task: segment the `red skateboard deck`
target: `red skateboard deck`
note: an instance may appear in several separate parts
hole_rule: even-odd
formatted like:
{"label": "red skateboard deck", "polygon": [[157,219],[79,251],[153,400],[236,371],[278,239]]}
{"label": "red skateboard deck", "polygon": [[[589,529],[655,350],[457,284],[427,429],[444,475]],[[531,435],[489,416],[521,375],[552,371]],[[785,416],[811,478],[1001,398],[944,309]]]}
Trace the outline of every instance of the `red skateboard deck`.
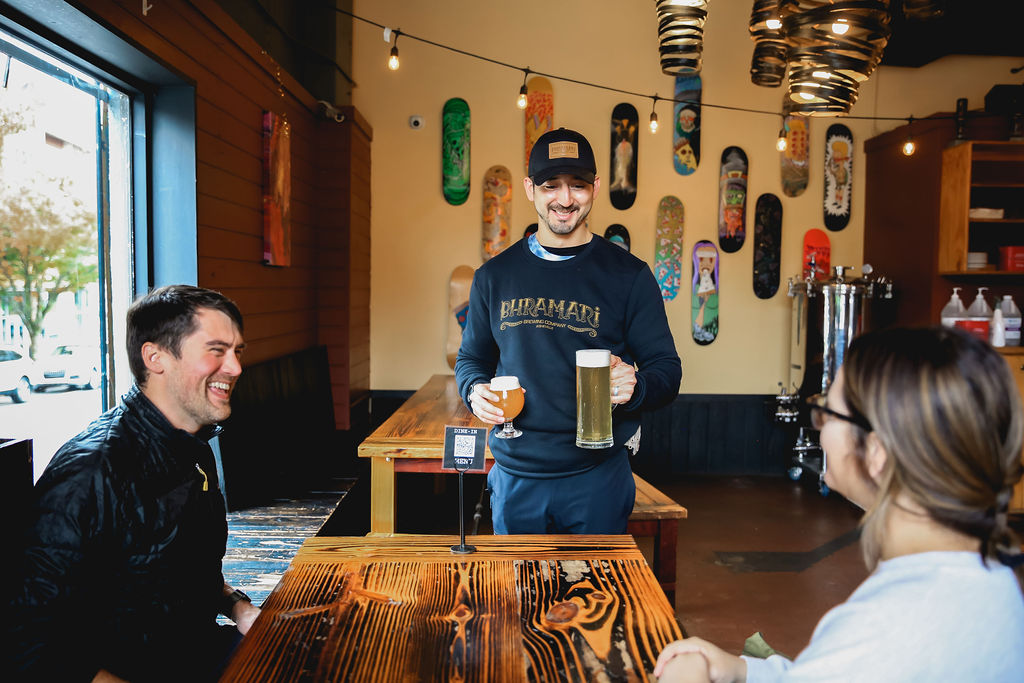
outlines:
{"label": "red skateboard deck", "polygon": [[780,282],[780,264],[782,221],[782,206],[778,197],[773,194],[765,194],[758,197],[755,207],[753,271],[753,289],[757,298],[766,299],[773,297],[777,292]]}
{"label": "red skateboard deck", "polygon": [[470,111],[467,103],[462,98],[451,98],[444,105],[442,115],[443,124],[442,137],[442,188],[443,196],[450,205],[461,205],[467,200],[470,190]]}
{"label": "red skateboard deck", "polygon": [[511,185],[511,174],[505,166],[495,165],[486,170],[483,181],[482,250],[482,259],[486,261],[506,248],[510,240],[510,217],[512,192]]}
{"label": "red skateboard deck", "polygon": [[465,328],[468,314],[469,297],[474,270],[471,266],[461,265],[454,269],[450,277],[449,300],[448,334],[446,346],[446,354],[449,367],[454,369],[458,352],[461,342],[462,332]]}
{"label": "red skateboard deck", "polygon": [[810,229],[805,234],[803,245],[803,278],[822,279],[826,278],[830,270],[830,241],[828,235],[820,229]]}
{"label": "red skateboard deck", "polygon": [[737,252],[743,245],[745,238],[745,216],[748,166],[747,157],[742,148],[731,146],[724,149],[721,158],[719,216],[719,245],[725,253]]}
{"label": "red skateboard deck", "polygon": [[684,212],[682,202],[675,196],[666,196],[658,203],[657,218],[654,274],[659,285],[663,300],[668,301],[674,299],[680,287]]}
{"label": "red skateboard deck", "polygon": [[780,153],[780,165],[783,194],[789,197],[796,197],[803,193],[807,186],[809,178],[809,117],[790,115],[785,117],[783,126],[785,133],[786,149]]}
{"label": "red skateboard deck", "polygon": [[692,262],[691,315],[693,340],[700,345],[707,345],[714,341],[719,331],[719,256],[717,248],[710,241],[699,241],[694,245]]}
{"label": "red skateboard deck", "polygon": [[700,138],[702,82],[700,76],[676,76],[674,90],[673,123],[673,164],[676,172],[682,175],[690,175],[696,171],[700,158]]}
{"label": "red skateboard deck", "polygon": [[541,135],[553,129],[553,92],[551,84],[545,77],[533,77],[527,83],[528,92],[527,99],[527,106],[524,113],[525,129],[525,143],[524,174],[528,174],[529,157],[534,144]]}
{"label": "red skateboard deck", "polygon": [[637,189],[638,141],[637,137],[638,113],[632,104],[620,103],[613,109],[611,123],[611,182],[609,186],[610,201],[615,208],[622,210],[630,208],[635,201]]}
{"label": "red skateboard deck", "polygon": [[824,207],[824,221],[827,228],[833,231],[842,230],[848,224],[850,215],[852,184],[852,169],[853,145],[852,134],[846,126],[834,123],[827,131],[826,135]]}

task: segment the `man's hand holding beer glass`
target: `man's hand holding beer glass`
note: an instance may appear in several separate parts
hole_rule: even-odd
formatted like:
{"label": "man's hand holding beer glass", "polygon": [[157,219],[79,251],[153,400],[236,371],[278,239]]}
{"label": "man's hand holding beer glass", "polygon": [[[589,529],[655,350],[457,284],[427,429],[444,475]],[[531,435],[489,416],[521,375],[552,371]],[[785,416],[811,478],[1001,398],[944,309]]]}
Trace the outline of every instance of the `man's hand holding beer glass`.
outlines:
{"label": "man's hand holding beer glass", "polygon": [[632,398],[636,382],[636,371],[634,366],[625,362],[618,356],[611,354],[610,361],[611,401],[613,405],[625,404]]}
{"label": "man's hand holding beer glass", "polygon": [[494,435],[500,438],[514,438],[521,435],[521,431],[515,429],[512,423],[523,407],[525,390],[519,385],[518,378],[514,376],[494,377],[490,383],[479,383],[473,386],[470,399],[474,414],[482,421],[486,423],[505,426],[499,431]]}

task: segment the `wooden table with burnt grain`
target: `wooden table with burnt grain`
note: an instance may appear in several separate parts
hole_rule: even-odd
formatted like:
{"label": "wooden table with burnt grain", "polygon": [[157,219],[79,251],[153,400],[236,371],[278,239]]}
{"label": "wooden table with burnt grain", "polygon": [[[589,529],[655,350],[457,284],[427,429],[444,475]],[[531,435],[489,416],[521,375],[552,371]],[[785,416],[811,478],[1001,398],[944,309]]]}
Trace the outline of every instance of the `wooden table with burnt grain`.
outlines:
{"label": "wooden table with burnt grain", "polygon": [[315,537],[307,540],[262,608],[262,612],[230,662],[220,681],[253,683],[307,681],[649,681],[659,650],[683,635],[669,604],[631,536],[468,536],[477,553],[455,556],[449,547],[459,542],[455,536],[398,535],[389,537]]}

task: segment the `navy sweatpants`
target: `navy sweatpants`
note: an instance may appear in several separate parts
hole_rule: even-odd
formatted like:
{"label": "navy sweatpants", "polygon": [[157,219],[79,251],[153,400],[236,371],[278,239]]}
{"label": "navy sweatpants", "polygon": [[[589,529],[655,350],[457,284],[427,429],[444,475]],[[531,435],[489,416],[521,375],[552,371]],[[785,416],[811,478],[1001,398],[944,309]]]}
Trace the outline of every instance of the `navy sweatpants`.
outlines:
{"label": "navy sweatpants", "polygon": [[496,464],[487,475],[494,534],[624,534],[635,500],[635,487],[627,454],[623,453],[583,473],[557,478],[546,479],[521,477],[509,473]]}

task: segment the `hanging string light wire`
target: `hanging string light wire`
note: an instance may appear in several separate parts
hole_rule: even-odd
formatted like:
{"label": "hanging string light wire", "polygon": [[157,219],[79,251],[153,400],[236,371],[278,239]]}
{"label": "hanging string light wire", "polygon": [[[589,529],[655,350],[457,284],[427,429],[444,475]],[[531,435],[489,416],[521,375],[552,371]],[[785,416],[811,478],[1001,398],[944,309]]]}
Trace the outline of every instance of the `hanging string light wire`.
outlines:
{"label": "hanging string light wire", "polygon": [[[764,110],[683,99],[662,98],[655,95],[633,91],[544,72],[529,70],[531,74],[561,81],[639,98],[654,99],[699,105],[703,108],[715,109],[773,116],[778,116],[778,111]],[[441,43],[405,32],[401,32],[406,39],[415,41],[468,57],[517,71],[527,71],[528,67],[519,66]],[[842,118],[854,120],[887,121],[907,121],[907,116],[854,116],[846,115]],[[357,21],[383,29],[388,28],[380,23],[360,16],[341,8],[331,7],[336,12],[350,17]]]}

